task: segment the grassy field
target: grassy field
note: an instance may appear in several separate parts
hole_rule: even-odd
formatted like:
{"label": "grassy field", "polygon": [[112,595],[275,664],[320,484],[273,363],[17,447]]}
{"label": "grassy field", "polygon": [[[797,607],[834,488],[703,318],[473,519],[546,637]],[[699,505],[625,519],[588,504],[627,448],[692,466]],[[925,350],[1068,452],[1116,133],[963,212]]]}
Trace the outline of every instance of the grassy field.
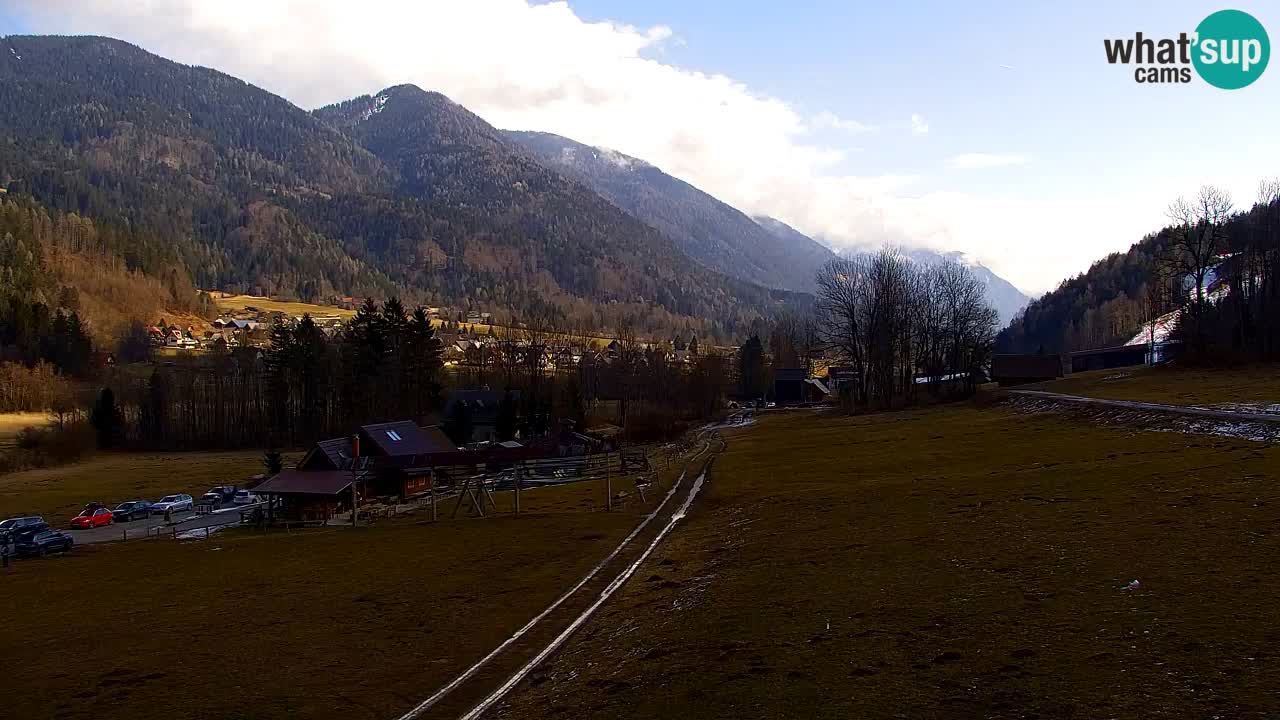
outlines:
{"label": "grassy field", "polygon": [[446,519],[453,503],[440,506],[442,521],[432,524],[422,515],[380,521],[370,528],[280,531],[229,530],[202,541],[156,540],[77,548],[71,556],[19,562],[0,577],[0,646],[7,661],[21,649],[22,662],[5,662],[0,681],[5,710],[16,717],[112,719],[179,712],[189,718],[329,718],[385,720],[407,710],[511,634],[608,553],[646,510],[634,496],[612,513],[598,512],[604,503],[603,484],[594,482],[522,492],[522,516],[512,517],[510,493],[498,494],[499,517]]}
{"label": "grassy field", "polygon": [[259,310],[266,312],[272,312],[279,311],[291,316],[299,316],[307,314],[314,316],[337,316],[345,320],[355,315],[354,311],[342,309],[336,307],[296,302],[286,302],[246,295],[214,298],[215,304],[220,311],[244,311],[249,307],[255,307]]}
{"label": "grassy field", "polygon": [[795,413],[762,418],[754,429],[733,432],[704,495],[684,525],[588,627],[509,701],[500,718],[802,717],[806,718],[1081,717],[1099,718],[1270,717],[1280,711],[1280,617],[1274,611],[1280,549],[1280,448],[1245,441],[1076,425],[1056,417],[956,406],[854,419]]}
{"label": "grassy field", "polygon": [[253,475],[263,472],[261,451],[141,454],[137,453],[104,454],[82,462],[63,466],[30,470],[0,475],[0,518],[28,514],[42,515],[54,526],[75,515],[86,502],[95,501],[111,504],[132,499],[156,499],[169,493],[187,493],[197,497],[214,484],[236,484]]}
{"label": "grassy field", "polygon": [[40,427],[48,425],[51,421],[48,413],[38,413],[28,412],[26,413],[0,413],[0,452],[10,449],[15,443],[17,437],[21,430],[27,427]]}
{"label": "grassy field", "polygon": [[1220,403],[1280,403],[1280,365],[1255,365],[1234,368],[1206,369],[1171,367],[1137,367],[1079,373],[1056,381],[1034,385],[1026,388],[1109,399],[1138,401],[1180,405],[1210,405]]}

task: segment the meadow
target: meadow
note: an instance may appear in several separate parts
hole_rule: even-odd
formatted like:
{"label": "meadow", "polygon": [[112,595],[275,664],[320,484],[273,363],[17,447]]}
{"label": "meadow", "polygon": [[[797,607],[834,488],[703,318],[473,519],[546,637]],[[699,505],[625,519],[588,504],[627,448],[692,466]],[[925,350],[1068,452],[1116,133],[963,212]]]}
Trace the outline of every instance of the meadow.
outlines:
{"label": "meadow", "polygon": [[631,584],[496,716],[500,717],[752,717],[861,718],[929,717],[1265,717],[1280,711],[1274,678],[1280,677],[1280,620],[1273,610],[1280,539],[1280,448],[1246,441],[1082,424],[1053,414],[1019,415],[998,407],[955,406],[852,418],[796,412],[762,415],[753,429],[726,432],[728,444],[695,511]]}
{"label": "meadow", "polygon": [[[452,520],[453,500],[440,502],[438,522],[431,522],[427,509],[360,528],[335,527],[304,530],[229,529],[202,540],[155,539],[77,547],[71,555],[17,562],[0,574],[5,590],[0,597],[0,649],[22,662],[6,663],[0,681],[6,711],[18,717],[111,719],[177,712],[189,718],[392,718],[408,709],[501,642],[599,562],[654,504],[630,495],[606,513],[603,480],[523,491],[520,516],[514,516],[512,493],[494,493],[499,512],[482,519],[464,509]],[[238,460],[228,456],[216,466],[234,469]],[[614,477],[614,492],[627,488],[627,479]],[[662,475],[669,483],[678,470],[670,466]],[[154,475],[167,459],[157,457]]]}

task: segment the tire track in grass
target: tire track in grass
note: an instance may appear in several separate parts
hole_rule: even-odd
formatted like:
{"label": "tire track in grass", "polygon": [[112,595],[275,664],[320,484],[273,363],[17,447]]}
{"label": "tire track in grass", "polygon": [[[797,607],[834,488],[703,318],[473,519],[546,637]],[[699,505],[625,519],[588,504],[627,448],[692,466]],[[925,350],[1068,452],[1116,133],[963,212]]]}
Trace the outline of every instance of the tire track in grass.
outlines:
{"label": "tire track in grass", "polygon": [[[685,468],[659,505],[641,521],[621,543],[572,587],[507,639],[436,692],[402,715],[398,716],[397,720],[419,720],[474,678],[481,683],[480,673],[497,658],[510,650],[584,588],[621,555],[624,551],[662,512],[684,483],[690,467],[711,448],[710,442],[704,442],[703,447],[687,461]],[[616,578],[606,589],[609,595],[615,590],[614,583],[620,584]],[[667,526],[658,532],[660,537],[666,534],[673,522],[668,522]],[[706,471],[706,467],[695,483],[699,489]],[[687,511],[690,497],[676,514]],[[652,543],[642,557],[647,557],[656,543]]]}
{"label": "tire track in grass", "polygon": [[589,607],[579,614],[577,618],[531,660],[510,677],[496,690],[460,718],[460,720],[476,720],[505,696],[531,672],[557,650],[623,585],[627,582],[678,522],[685,517],[691,504],[701,490],[711,466],[709,462],[697,478],[681,506],[638,558],[621,572]]}

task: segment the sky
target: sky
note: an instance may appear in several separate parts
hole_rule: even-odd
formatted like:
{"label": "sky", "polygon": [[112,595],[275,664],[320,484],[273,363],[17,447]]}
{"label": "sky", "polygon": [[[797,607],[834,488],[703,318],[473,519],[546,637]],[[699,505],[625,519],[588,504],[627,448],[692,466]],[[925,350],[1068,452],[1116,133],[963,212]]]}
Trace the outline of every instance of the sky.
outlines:
{"label": "sky", "polygon": [[[1062,3],[803,0],[681,0],[361,0],[7,0],[0,12],[0,33],[96,34],[117,37],[177,61],[214,67],[265,88],[309,109],[405,82],[442,92],[501,128],[548,131],[639,157],[749,213],[772,215],[838,248],[889,245],[965,251],[1028,293],[1039,294],[1166,224],[1168,204],[1208,183],[1223,187],[1243,209],[1253,202],[1259,181],[1280,175],[1280,144],[1272,128],[1280,110],[1280,67],[1240,91],[1219,91],[1196,78],[1191,84],[1138,85],[1131,67],[1107,65],[1103,38],[1174,37],[1223,6],[1185,0]],[[1237,2],[1273,33],[1280,33],[1280,7],[1270,2]]]}

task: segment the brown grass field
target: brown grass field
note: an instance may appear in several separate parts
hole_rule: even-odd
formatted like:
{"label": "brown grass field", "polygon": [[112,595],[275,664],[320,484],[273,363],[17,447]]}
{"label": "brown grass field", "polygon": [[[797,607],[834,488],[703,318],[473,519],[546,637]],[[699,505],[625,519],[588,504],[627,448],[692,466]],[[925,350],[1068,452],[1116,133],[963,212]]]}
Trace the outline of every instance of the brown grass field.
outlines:
{"label": "brown grass field", "polygon": [[1137,401],[1179,405],[1209,405],[1226,402],[1239,403],[1280,403],[1280,365],[1253,365],[1240,367],[1204,369],[1173,366],[1152,368],[1146,367],[1124,368],[1080,373],[1055,381],[1030,386],[1026,388],[1108,399]]}
{"label": "brown grass field", "polygon": [[18,435],[25,427],[41,427],[49,425],[51,421],[48,413],[38,412],[21,412],[17,413],[0,413],[0,452],[4,452],[14,446]]}
{"label": "brown grass field", "polygon": [[245,295],[238,295],[227,297],[216,297],[212,300],[220,311],[243,311],[249,306],[255,307],[265,312],[272,312],[279,311],[291,316],[307,314],[314,316],[338,316],[345,320],[355,315],[354,311],[342,309],[332,306],[319,305],[297,302],[286,302]]}
{"label": "brown grass field", "polygon": [[239,484],[248,477],[263,472],[261,451],[239,451],[235,452],[168,453],[118,453],[104,454],[76,464],[30,470],[0,475],[0,518],[28,514],[43,515],[52,526],[60,526],[88,502],[95,501],[110,505],[132,499],[155,499],[170,493],[187,493],[197,497],[212,485]]}
{"label": "brown grass field", "polygon": [[[612,513],[605,513],[603,481],[522,492],[522,516],[512,517],[510,492],[496,495],[500,516],[447,520],[453,502],[440,504],[441,521],[433,524],[423,514],[378,522],[373,527],[285,531],[229,530],[200,541],[154,540],[77,548],[73,555],[18,562],[0,577],[0,649],[5,659],[0,681],[5,716],[41,718],[127,718],[175,714],[191,718],[363,718],[385,720],[409,709],[511,634],[607,554],[647,510],[634,495]],[[627,485],[617,478],[614,491]]]}
{"label": "brown grass field", "polygon": [[729,442],[698,507],[630,584],[497,714],[505,718],[1094,718],[1275,717],[1280,709],[1280,621],[1275,602],[1280,550],[1280,448],[1246,441],[1073,424],[1051,414],[1017,415],[1001,409],[955,406],[850,419],[795,412],[762,417],[756,427],[726,434]]}

